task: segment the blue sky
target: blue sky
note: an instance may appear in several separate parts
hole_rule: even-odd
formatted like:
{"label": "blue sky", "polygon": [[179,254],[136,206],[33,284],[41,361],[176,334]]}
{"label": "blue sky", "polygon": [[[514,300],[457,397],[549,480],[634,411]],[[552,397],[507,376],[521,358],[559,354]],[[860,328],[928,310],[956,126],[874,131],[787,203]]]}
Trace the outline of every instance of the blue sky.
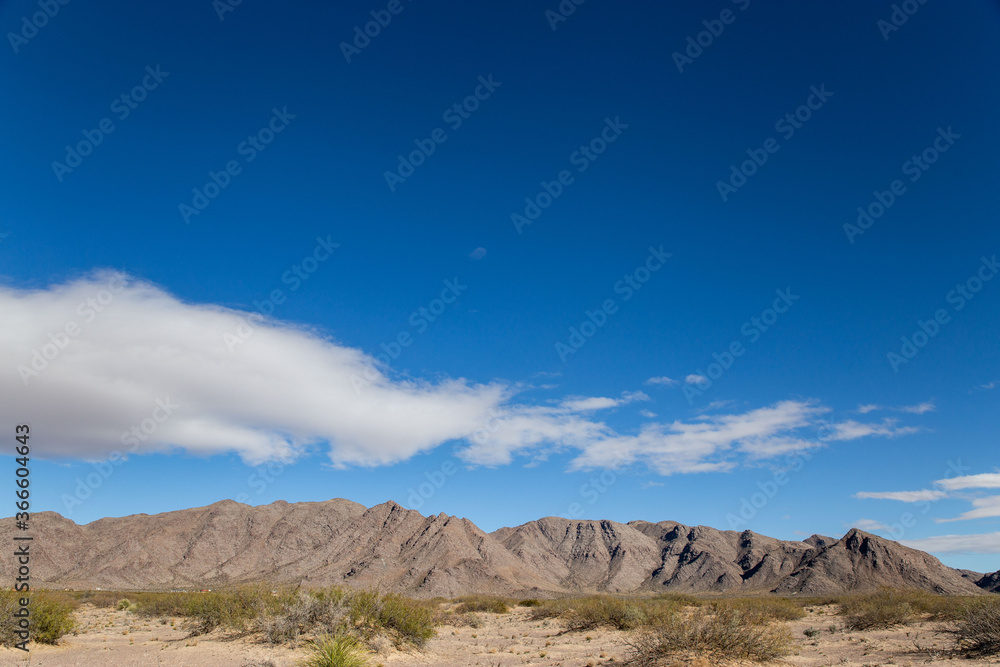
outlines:
{"label": "blue sky", "polygon": [[19,1],[0,4],[0,82],[8,101],[0,107],[2,423],[32,425],[34,508],[60,511],[81,524],[103,516],[180,509],[232,498],[253,504],[346,497],[370,506],[391,499],[422,512],[464,515],[488,531],[545,516],[682,521],[798,539],[815,532],[839,536],[854,525],[931,550],[949,564],[992,572],[1000,566],[1000,500],[995,423],[1000,385],[995,176],[1000,163],[996,76],[1000,12],[995,2],[861,3],[818,4],[601,2],[560,3],[490,2],[443,8],[412,2],[283,3],[53,4]]}

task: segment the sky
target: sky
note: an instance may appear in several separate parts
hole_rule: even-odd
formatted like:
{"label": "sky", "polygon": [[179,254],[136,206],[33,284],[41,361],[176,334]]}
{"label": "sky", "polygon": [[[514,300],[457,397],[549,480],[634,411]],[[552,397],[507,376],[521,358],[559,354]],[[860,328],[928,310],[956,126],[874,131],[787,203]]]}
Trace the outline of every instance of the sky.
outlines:
{"label": "sky", "polygon": [[422,513],[465,516],[487,531],[551,515],[583,519],[674,521],[797,539],[859,528],[930,551],[950,565],[986,572],[1000,569],[1000,477],[996,429],[1000,388],[997,194],[1000,6],[987,0],[831,3],[491,1],[444,7],[407,0],[321,4],[183,0],[165,5],[12,0],[0,4],[0,90],[0,423],[12,467],[15,426],[30,425],[32,510],[54,510],[76,521],[196,507],[228,498],[253,505],[346,498],[371,506],[391,500]]}

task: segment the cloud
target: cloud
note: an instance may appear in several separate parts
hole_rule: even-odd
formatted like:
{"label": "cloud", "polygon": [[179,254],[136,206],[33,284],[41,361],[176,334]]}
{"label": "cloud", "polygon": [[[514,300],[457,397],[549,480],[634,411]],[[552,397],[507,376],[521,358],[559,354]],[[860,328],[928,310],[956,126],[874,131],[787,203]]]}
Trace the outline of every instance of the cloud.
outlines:
{"label": "cloud", "polygon": [[640,415],[646,418],[652,419],[657,417],[658,414],[646,409],[639,410]]}
{"label": "cloud", "polygon": [[480,260],[484,258],[487,254],[487,250],[482,247],[476,247],[469,255],[469,257],[475,260]]}
{"label": "cloud", "polygon": [[[556,452],[571,452],[571,470],[640,463],[661,474],[725,471],[745,463],[824,445],[815,435],[828,409],[814,402],[786,401],[742,413],[701,416],[691,421],[645,422],[626,434],[593,417],[593,412],[648,399],[644,392],[626,392],[617,397],[569,397],[554,404],[528,405],[513,401],[522,387],[499,382],[475,383],[459,378],[432,382],[398,378],[365,352],[342,345],[315,331],[219,306],[187,303],[149,283],[110,274],[99,274],[44,289],[20,290],[0,286],[0,362],[8,371],[0,376],[0,421],[44,425],[45,433],[33,450],[40,456],[96,460],[123,449],[130,428],[149,422],[139,453],[181,451],[203,456],[233,451],[249,463],[294,459],[308,451],[325,450],[334,465],[378,466],[396,463],[450,443],[461,457],[472,464],[503,465],[522,455],[539,461]],[[158,400],[177,406],[160,424],[152,422]],[[878,425],[842,433],[840,439],[884,434]],[[26,371],[27,384],[19,377],[18,367]],[[71,321],[75,327],[71,336],[64,333]]]}
{"label": "cloud", "polygon": [[900,543],[909,547],[932,553],[981,554],[1000,554],[1000,532],[965,535],[945,535],[913,540],[905,540]]}
{"label": "cloud", "polygon": [[848,525],[867,532],[873,532],[887,529],[890,527],[885,524],[876,520],[862,518]]}
{"label": "cloud", "polygon": [[984,391],[992,390],[993,389],[1000,385],[997,381],[992,381],[987,383],[983,384],[977,386],[976,389]]}
{"label": "cloud", "polygon": [[974,519],[996,517],[1000,516],[1000,496],[990,496],[971,500],[972,504],[975,509],[967,511],[957,517],[946,519],[937,519],[936,521],[940,523]]}
{"label": "cloud", "polygon": [[829,425],[831,433],[824,438],[831,441],[851,440],[863,437],[872,436],[895,437],[917,433],[920,429],[913,427],[896,427],[897,420],[891,419],[885,419],[880,423],[864,423],[853,420],[846,421]]}
{"label": "cloud", "polygon": [[662,487],[666,485],[661,482],[646,481],[641,486],[642,490],[643,489],[658,487]]}
{"label": "cloud", "polygon": [[935,481],[934,484],[948,491],[952,491],[979,488],[1000,488],[1000,473],[984,473],[986,474],[969,475],[943,479]]}
{"label": "cloud", "polygon": [[873,499],[894,500],[904,502],[911,502],[934,501],[944,498],[948,495],[942,491],[932,490],[920,490],[918,491],[880,492],[860,492],[855,494],[854,498],[865,499]]}
{"label": "cloud", "polygon": [[902,412],[912,414],[922,414],[936,410],[936,407],[933,402],[928,401],[913,405],[896,407],[890,406],[884,406],[876,404],[867,404],[859,405],[857,411],[862,414],[867,414],[874,411],[891,411]]}
{"label": "cloud", "polygon": [[565,409],[572,412],[585,412],[616,407],[627,404],[634,401],[650,401],[650,397],[643,392],[639,391],[635,392],[624,392],[621,398],[616,399],[603,397],[579,397],[569,398],[563,401],[560,405]]}
{"label": "cloud", "polygon": [[666,376],[660,376],[658,377],[652,377],[645,381],[645,384],[672,386],[679,384],[679,380],[672,379]]}
{"label": "cloud", "polygon": [[685,377],[685,382],[689,384],[707,384],[709,381],[707,377],[701,375],[695,374],[690,374]]}

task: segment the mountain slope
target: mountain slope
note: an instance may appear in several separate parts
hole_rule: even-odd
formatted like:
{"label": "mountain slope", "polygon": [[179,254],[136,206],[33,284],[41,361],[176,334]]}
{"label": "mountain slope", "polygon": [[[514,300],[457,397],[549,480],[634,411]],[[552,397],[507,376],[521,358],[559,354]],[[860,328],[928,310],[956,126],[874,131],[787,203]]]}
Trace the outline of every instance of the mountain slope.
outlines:
{"label": "mountain slope", "polygon": [[[670,522],[578,521],[548,517],[488,534],[466,519],[441,514],[428,517],[390,502],[368,508],[342,498],[324,502],[291,504],[281,501],[256,508],[226,500],[209,506],[154,515],[139,514],[78,525],[54,512],[37,513],[31,518],[33,582],[57,587],[127,589],[165,589],[215,587],[252,581],[323,586],[335,584],[382,588],[425,597],[476,593],[546,595],[576,592],[636,593],[670,591],[703,592],[741,591],[828,594],[888,586],[957,594],[975,594],[1000,588],[1000,574],[986,575],[977,581],[971,574],[946,567],[930,555],[855,529],[839,540],[815,535],[802,542],[778,540],[748,531],[725,531]],[[13,559],[1,559],[3,576],[14,577]],[[0,528],[9,536],[15,531],[14,519],[0,519]]]}

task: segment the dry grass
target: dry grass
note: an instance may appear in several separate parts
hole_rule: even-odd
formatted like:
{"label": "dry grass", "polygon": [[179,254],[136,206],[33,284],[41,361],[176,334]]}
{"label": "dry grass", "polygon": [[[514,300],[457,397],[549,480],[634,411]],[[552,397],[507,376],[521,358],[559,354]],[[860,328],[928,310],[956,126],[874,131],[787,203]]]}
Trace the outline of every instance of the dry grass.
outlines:
{"label": "dry grass", "polygon": [[480,612],[504,614],[509,612],[512,601],[508,599],[504,598],[489,596],[476,595],[474,596],[464,596],[455,601],[460,603],[455,610],[456,613]]}
{"label": "dry grass", "polygon": [[675,612],[636,632],[631,641],[631,654],[627,664],[639,666],[659,665],[666,659],[681,655],[695,655],[715,661],[733,659],[767,662],[791,654],[792,640],[790,632],[783,624],[759,623],[756,617],[750,619],[745,611],[734,605],[698,608],[688,613]]}
{"label": "dry grass", "polygon": [[710,604],[716,611],[733,610],[739,611],[745,622],[761,625],[776,621],[788,621],[797,620],[805,617],[806,613],[800,605],[788,598],[776,597],[747,597],[745,598],[728,598],[714,601]]}
{"label": "dry grass", "polygon": [[851,630],[885,629],[914,622],[923,619],[946,621],[958,619],[963,613],[966,606],[977,598],[962,596],[944,596],[917,590],[882,589],[877,592],[847,596],[837,600],[841,615],[845,617],[845,626]]}
{"label": "dry grass", "polygon": [[996,597],[991,597],[965,601],[960,612],[956,614],[954,631],[956,635],[959,648],[969,654],[975,656],[988,656],[1000,654],[1000,600]]}
{"label": "dry grass", "polygon": [[24,640],[16,633],[21,629],[18,625],[19,619],[14,616],[21,608],[18,600],[25,597],[29,599],[28,609],[31,641],[44,644],[57,644],[60,638],[73,630],[75,625],[72,613],[76,606],[72,601],[59,592],[35,591],[20,593],[8,590],[0,594],[0,645],[12,646]]}

